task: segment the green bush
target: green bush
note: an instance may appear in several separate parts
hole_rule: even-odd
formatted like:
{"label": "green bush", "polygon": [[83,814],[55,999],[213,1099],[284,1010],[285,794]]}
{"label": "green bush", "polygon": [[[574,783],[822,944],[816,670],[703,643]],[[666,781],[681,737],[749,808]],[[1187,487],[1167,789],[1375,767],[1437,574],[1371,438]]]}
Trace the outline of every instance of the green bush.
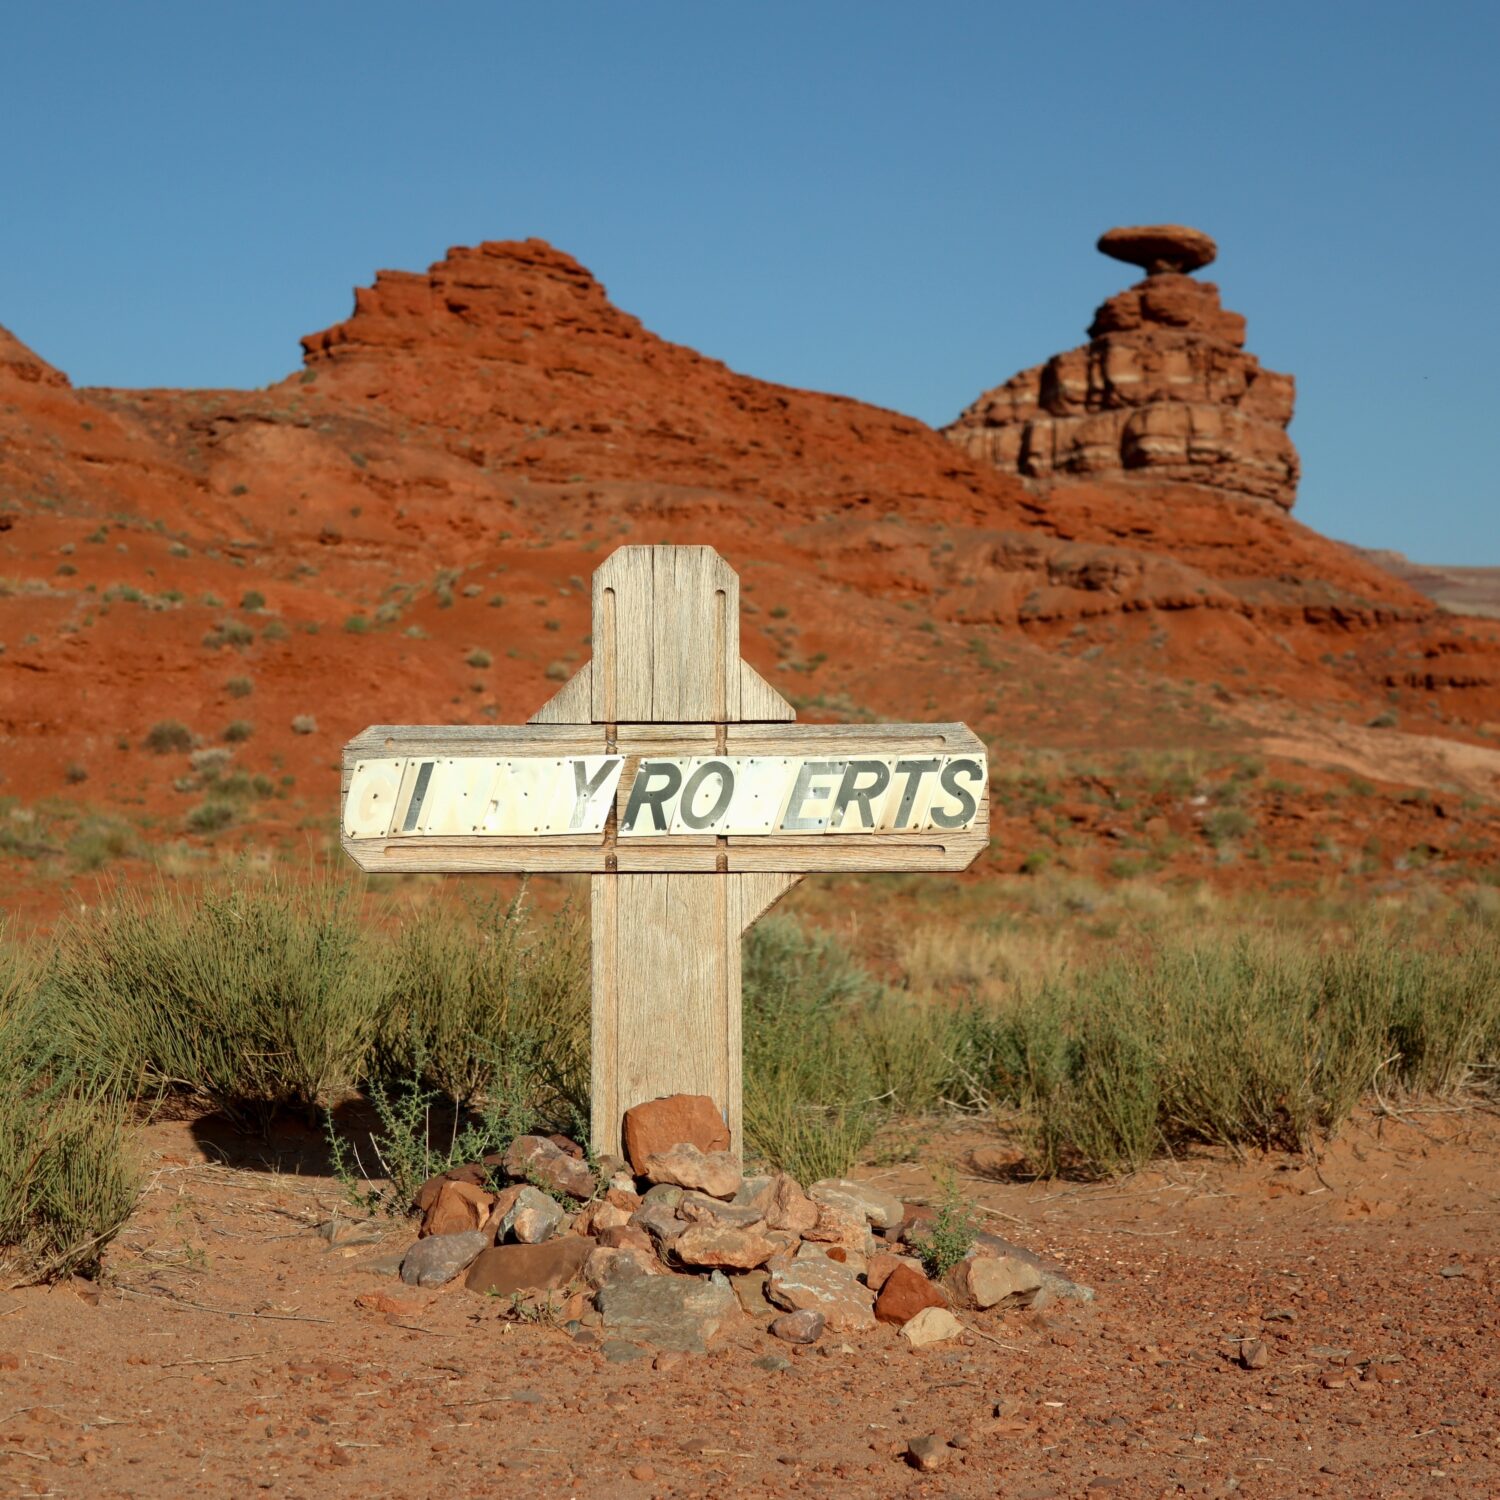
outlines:
{"label": "green bush", "polygon": [[115,905],[68,919],[58,932],[56,956],[44,995],[45,1022],[59,1072],[83,1087],[120,1101],[171,1091],[188,1092],[243,1118],[262,1120],[279,1106],[311,1111],[348,1090],[361,1073],[377,1026],[379,987],[362,937],[364,928],[352,888],[270,880],[258,885],[242,880],[191,901],[162,887],[148,896],[127,893]]}
{"label": "green bush", "polygon": [[47,1064],[38,994],[41,975],[34,960],[0,928],[0,1277],[9,1282],[33,1282],[93,1271],[103,1249],[129,1216],[139,1189],[139,1166],[127,1146],[122,1108],[60,1086]]}
{"label": "green bush", "polygon": [[151,727],[144,739],[144,746],[156,754],[181,753],[189,751],[192,744],[192,735],[188,727],[177,721],[160,721]]}
{"label": "green bush", "polygon": [[387,1079],[416,1079],[461,1107],[496,1089],[521,1096],[532,1115],[566,1124],[573,1112],[587,1113],[589,1010],[587,934],[580,916],[570,907],[549,918],[530,917],[524,889],[510,904],[475,903],[466,914],[444,909],[421,911],[396,929],[383,960],[383,996],[376,1071]]}

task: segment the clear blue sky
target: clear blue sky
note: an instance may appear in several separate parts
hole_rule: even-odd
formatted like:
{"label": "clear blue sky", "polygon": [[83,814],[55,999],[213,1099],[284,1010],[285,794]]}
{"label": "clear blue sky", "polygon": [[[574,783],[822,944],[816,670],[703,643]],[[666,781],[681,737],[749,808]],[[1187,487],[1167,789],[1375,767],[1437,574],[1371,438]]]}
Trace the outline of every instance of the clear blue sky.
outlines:
{"label": "clear blue sky", "polygon": [[1110,224],[1172,220],[1207,228],[1222,246],[1212,277],[1249,321],[1251,350],[1300,382],[1295,436],[1306,471],[1297,515],[1327,533],[1437,561],[1500,563],[1495,434],[1500,403],[1500,106],[1500,8],[1492,3],[1154,4],[887,3],[865,0],[573,4],[203,3],[71,3],[7,5],[0,27],[4,193],[0,208],[0,321],[81,384],[260,386],[297,366],[297,336],[339,320],[377,267],[424,268],[450,245],[537,234],[578,256],[646,326],[763,378],[851,394],[940,424],[986,386],[1081,340],[1094,305],[1132,278],[1091,248]]}

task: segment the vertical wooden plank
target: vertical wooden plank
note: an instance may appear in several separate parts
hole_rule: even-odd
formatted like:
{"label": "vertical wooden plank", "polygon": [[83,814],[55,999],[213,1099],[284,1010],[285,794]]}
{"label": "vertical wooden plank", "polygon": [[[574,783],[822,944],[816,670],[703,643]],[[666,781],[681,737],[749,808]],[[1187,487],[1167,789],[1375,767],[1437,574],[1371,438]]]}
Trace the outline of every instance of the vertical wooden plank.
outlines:
{"label": "vertical wooden plank", "polygon": [[723,1112],[735,1153],[743,1152],[741,977],[741,940],[744,930],[801,877],[783,874],[671,874],[605,874],[592,879],[594,1001],[591,1122],[595,1151],[619,1154],[622,1116],[632,1105],[676,1092],[708,1094]]}
{"label": "vertical wooden plank", "polygon": [[595,573],[593,583],[594,652],[591,691],[594,721],[610,723],[626,719],[649,721],[656,717],[652,708],[654,591],[651,548],[631,546],[616,550]]}
{"label": "vertical wooden plank", "polygon": [[[594,931],[595,1006],[592,1126],[596,1150],[619,1153],[622,1115],[632,1105],[675,1092],[706,1093],[725,1110],[730,1099],[729,1012],[731,977],[725,933],[728,917],[724,875],[674,874],[596,875],[595,919],[605,919]],[[738,975],[738,941],[733,946],[733,974]]]}
{"label": "vertical wooden plank", "polygon": [[623,877],[611,874],[597,874],[590,877],[591,935],[591,1135],[597,1151],[619,1153],[622,1108],[619,1102],[617,1052],[619,998],[617,976],[618,890]]}

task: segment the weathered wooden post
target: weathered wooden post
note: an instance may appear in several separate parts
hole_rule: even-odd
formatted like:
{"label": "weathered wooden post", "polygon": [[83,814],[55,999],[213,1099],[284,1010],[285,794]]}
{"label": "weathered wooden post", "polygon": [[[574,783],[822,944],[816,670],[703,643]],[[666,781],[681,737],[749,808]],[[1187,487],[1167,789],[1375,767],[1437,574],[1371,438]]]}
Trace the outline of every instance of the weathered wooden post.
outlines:
{"label": "weathered wooden post", "polygon": [[524,726],[373,726],[347,743],[343,761],[343,845],[366,872],[590,871],[592,932],[592,1132],[596,1151],[619,1153],[622,1113],[636,1103],[677,1092],[707,1094],[721,1105],[735,1152],[742,1151],[741,935],[804,874],[811,871],[960,870],[976,859],[988,837],[988,770],[983,744],[964,724],[796,725],[792,707],[739,656],[739,579],[718,554],[706,546],[627,546],[613,553],[593,576],[593,658]]}

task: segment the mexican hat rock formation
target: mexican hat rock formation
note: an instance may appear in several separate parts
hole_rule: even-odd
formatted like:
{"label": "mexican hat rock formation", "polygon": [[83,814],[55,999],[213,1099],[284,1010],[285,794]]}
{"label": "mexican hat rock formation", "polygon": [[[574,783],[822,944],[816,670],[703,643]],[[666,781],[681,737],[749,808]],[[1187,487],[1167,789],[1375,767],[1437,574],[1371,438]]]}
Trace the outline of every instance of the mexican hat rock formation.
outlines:
{"label": "mexican hat rock formation", "polygon": [[1299,458],[1286,430],[1294,413],[1294,377],[1269,371],[1244,349],[1245,319],[1221,307],[1218,286],[1190,275],[1216,258],[1216,243],[1202,231],[1175,225],[1111,228],[1097,242],[1102,253],[1147,270],[1146,278],[1100,305],[1089,329],[1089,343],[1016,375],[973,402],[944,433],[971,457],[1032,480],[1077,477],[1162,480],[1194,484],[1291,509],[1299,476]]}

